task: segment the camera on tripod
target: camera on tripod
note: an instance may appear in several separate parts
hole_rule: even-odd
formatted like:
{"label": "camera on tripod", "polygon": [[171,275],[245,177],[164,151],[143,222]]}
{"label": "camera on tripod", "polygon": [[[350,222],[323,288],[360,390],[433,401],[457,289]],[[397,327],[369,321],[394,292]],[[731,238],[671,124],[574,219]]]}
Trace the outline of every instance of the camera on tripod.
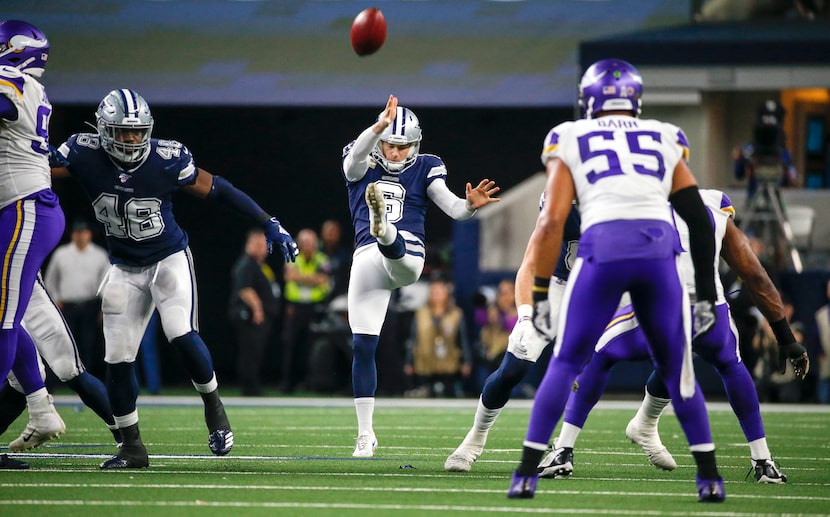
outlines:
{"label": "camera on tripod", "polygon": [[775,100],[768,100],[759,105],[756,114],[756,120],[753,130],[753,138],[751,154],[747,157],[751,162],[755,177],[759,182],[778,182],[786,179],[785,158],[782,153],[785,148],[785,135],[782,127],[785,110]]}

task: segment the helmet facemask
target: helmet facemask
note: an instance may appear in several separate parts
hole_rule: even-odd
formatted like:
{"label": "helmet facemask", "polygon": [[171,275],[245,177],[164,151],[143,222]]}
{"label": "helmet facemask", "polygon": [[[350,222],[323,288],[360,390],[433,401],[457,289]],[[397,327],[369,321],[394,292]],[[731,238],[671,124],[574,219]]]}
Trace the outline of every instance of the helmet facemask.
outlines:
{"label": "helmet facemask", "polygon": [[[398,106],[395,118],[390,126],[383,131],[377,144],[371,152],[372,159],[383,166],[388,171],[394,173],[400,173],[413,164],[418,157],[422,133],[417,116],[409,109]],[[392,161],[386,158],[382,148],[383,142],[395,145],[409,145],[407,156],[403,161]]]}
{"label": "helmet facemask", "polygon": [[132,90],[124,89],[112,91],[102,100],[96,113],[97,128],[102,148],[118,162],[129,165],[139,162],[145,159],[149,152],[153,121],[148,105],[142,97]]}

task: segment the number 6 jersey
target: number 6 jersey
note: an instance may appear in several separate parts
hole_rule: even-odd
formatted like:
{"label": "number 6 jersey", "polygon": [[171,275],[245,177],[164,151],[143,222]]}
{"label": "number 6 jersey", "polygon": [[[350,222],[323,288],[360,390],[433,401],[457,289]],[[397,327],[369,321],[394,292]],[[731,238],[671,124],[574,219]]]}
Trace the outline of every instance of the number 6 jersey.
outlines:
{"label": "number 6 jersey", "polygon": [[673,172],[679,160],[688,158],[688,142],[681,129],[671,124],[655,120],[644,120],[628,116],[610,116],[566,122],[553,128],[545,138],[542,155],[543,165],[552,157],[560,158],[571,170],[579,205],[582,233],[597,223],[618,220],[658,220],[672,223],[672,218],[667,200],[671,191]]}
{"label": "number 6 jersey", "polygon": [[175,220],[172,209],[172,194],[182,186],[195,182],[197,171],[192,156],[185,146],[176,141],[151,139],[148,157],[136,167],[126,170],[116,165],[100,145],[98,134],[82,133],[71,136],[58,150],[69,160],[69,172],[79,180],[92,203],[95,216],[104,226],[112,263],[138,267],[152,264],[187,247],[189,238]]}

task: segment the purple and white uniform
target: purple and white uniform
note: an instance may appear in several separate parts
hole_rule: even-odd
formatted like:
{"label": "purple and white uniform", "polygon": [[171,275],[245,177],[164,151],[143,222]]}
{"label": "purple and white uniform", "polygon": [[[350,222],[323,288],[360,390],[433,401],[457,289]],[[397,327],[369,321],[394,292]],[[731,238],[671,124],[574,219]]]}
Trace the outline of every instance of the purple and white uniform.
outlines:
{"label": "purple and white uniform", "polygon": [[565,408],[571,385],[589,359],[607,324],[612,319],[623,292],[629,292],[659,371],[675,401],[675,409],[691,446],[709,447],[712,442],[702,393],[696,389],[691,361],[691,319],[687,309],[688,299],[676,260],[682,249],[667,199],[671,191],[674,170],[680,160],[688,157],[688,142],[681,129],[671,124],[621,115],[565,122],[553,128],[546,136],[542,158],[544,164],[551,156],[561,159],[571,171],[579,204],[582,234],[578,254],[564,296],[558,327],[560,341],[556,345],[553,358],[541,385],[531,415],[525,443],[546,444]]}

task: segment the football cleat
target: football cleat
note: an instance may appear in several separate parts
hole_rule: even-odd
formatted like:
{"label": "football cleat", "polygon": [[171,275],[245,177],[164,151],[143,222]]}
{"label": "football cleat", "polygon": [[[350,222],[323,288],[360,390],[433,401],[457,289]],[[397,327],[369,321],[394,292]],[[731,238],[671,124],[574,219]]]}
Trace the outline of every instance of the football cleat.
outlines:
{"label": "football cleat", "polygon": [[149,465],[149,459],[146,449],[142,442],[135,443],[121,446],[117,454],[108,460],[100,464],[100,469],[128,469],[147,468]]}
{"label": "football cleat", "polygon": [[51,402],[51,396],[47,411],[35,413],[30,412],[30,418],[26,427],[19,437],[9,444],[9,450],[13,452],[21,452],[35,448],[52,439],[56,438],[65,433],[66,429],[65,424]]}
{"label": "football cleat", "polygon": [[517,498],[528,499],[533,498],[536,490],[538,479],[538,475],[526,476],[520,476],[514,471],[512,475],[510,487],[507,493],[507,497],[512,499]]}
{"label": "football cleat", "polygon": [[771,459],[757,460],[751,459],[753,467],[750,473],[754,472],[754,477],[758,483],[782,484],[787,482],[787,476],[779,471]]}
{"label": "football cleat", "polygon": [[377,449],[377,440],[375,434],[365,433],[357,437],[355,448],[353,452],[353,457],[367,458],[372,457]]}
{"label": "football cleat", "polygon": [[444,465],[445,471],[452,472],[470,472],[473,463],[479,458],[483,450],[484,445],[477,445],[466,443],[462,443],[446,460]]}
{"label": "football cleat", "polygon": [[11,458],[6,454],[0,454],[0,470],[23,470],[31,468],[28,463],[23,461],[18,460]]}
{"label": "football cleat", "polygon": [[556,439],[554,439],[553,448],[545,457],[539,465],[539,476],[543,478],[563,478],[567,477],[573,473],[573,447],[556,447]]}
{"label": "football cleat", "polygon": [[221,429],[213,431],[209,435],[208,445],[213,454],[220,456],[224,456],[230,452],[234,444],[234,437],[233,432],[229,429]]}
{"label": "football cleat", "polygon": [[720,476],[715,480],[710,480],[702,479],[696,476],[696,480],[698,492],[698,498],[699,502],[710,502],[719,503],[724,501],[726,497],[723,480]]}
{"label": "football cleat", "polygon": [[376,183],[371,183],[367,185],[365,193],[365,199],[369,209],[369,218],[370,234],[376,238],[381,238],[385,234],[386,212],[386,206],[382,191]]}
{"label": "football cleat", "polygon": [[670,471],[675,469],[678,466],[672,456],[667,449],[662,443],[655,427],[649,428],[639,426],[636,417],[629,422],[626,428],[626,437],[636,444],[640,446],[647,455],[650,464],[660,469]]}

